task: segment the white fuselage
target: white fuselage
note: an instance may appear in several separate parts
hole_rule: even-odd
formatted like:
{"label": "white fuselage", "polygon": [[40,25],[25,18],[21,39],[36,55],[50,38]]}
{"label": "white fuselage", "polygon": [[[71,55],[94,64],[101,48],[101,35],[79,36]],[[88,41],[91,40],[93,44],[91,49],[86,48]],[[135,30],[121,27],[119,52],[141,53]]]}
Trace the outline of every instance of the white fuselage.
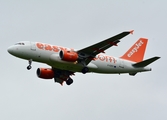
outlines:
{"label": "white fuselage", "polygon": [[[53,67],[53,68],[57,68],[63,70],[68,70],[74,72],[81,72],[81,70],[83,67],[83,65],[79,63],[75,62],[69,62],[61,60],[60,56],[59,58],[59,53],[61,49],[69,49],[67,48],[60,47],[58,46],[54,46],[47,44],[40,43],[41,44],[43,44],[41,46],[37,45],[39,42],[33,42],[25,41],[23,42],[19,42],[19,43],[9,47],[8,50],[8,52],[17,57],[28,60],[32,59],[34,61],[38,62],[45,63]],[[95,59],[90,62],[87,66],[89,68],[89,72],[102,73],[118,74],[123,73],[134,73],[146,71],[150,71],[151,69],[147,67],[136,68],[131,65],[135,62],[128,61],[123,59],[110,56],[103,54],[98,54]],[[68,50],[72,50],[74,49],[70,49]]]}

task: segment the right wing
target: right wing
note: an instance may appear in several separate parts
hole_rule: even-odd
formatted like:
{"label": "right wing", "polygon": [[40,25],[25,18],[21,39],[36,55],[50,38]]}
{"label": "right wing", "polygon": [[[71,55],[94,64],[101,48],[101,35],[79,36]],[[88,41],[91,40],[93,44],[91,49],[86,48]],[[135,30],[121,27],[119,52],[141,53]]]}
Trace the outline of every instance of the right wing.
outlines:
{"label": "right wing", "polygon": [[117,42],[118,43],[121,41],[119,40],[131,33],[132,34],[133,34],[133,30],[131,31],[123,32],[119,34],[107,39],[95,44],[90,46],[77,51],[81,57],[87,56],[83,59],[85,59],[85,63],[88,64],[92,59],[89,58],[93,58],[98,54],[102,52],[104,53],[105,50],[113,46],[117,46]]}

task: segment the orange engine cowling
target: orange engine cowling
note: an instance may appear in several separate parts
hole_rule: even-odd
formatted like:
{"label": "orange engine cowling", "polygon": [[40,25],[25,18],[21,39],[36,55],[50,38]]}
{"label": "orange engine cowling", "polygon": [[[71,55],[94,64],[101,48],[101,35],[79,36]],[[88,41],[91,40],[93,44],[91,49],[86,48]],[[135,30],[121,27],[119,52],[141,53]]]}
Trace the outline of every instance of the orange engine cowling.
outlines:
{"label": "orange engine cowling", "polygon": [[78,60],[78,54],[76,52],[72,51],[61,50],[59,54],[59,55],[61,59],[62,60],[70,62],[74,62]]}
{"label": "orange engine cowling", "polygon": [[50,68],[38,68],[36,74],[37,72],[37,76],[40,78],[46,79],[50,79],[54,78],[54,71]]}

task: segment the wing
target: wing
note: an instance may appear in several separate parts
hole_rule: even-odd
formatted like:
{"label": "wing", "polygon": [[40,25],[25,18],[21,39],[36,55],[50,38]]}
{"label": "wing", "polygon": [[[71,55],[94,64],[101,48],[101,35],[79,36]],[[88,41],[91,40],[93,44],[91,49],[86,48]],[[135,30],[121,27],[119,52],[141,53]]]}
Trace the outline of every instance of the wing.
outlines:
{"label": "wing", "polygon": [[119,40],[131,33],[132,34],[133,34],[133,30],[131,31],[123,32],[119,34],[107,39],[95,44],[85,48],[77,51],[81,59],[82,58],[83,58],[86,64],[87,65],[92,59],[93,58],[98,54],[100,53],[104,53],[105,50],[113,46],[117,46],[117,42],[118,43],[121,41]]}

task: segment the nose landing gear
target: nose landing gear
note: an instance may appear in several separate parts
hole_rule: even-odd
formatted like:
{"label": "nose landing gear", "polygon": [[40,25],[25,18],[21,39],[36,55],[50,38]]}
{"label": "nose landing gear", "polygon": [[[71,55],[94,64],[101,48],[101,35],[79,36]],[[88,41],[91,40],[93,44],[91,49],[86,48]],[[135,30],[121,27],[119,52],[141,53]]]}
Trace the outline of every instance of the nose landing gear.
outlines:
{"label": "nose landing gear", "polygon": [[30,70],[32,68],[29,64],[29,66],[27,66],[27,70]]}
{"label": "nose landing gear", "polygon": [[29,65],[27,66],[27,70],[29,70],[33,67],[31,65],[32,63],[32,59],[31,59],[28,61]]}

